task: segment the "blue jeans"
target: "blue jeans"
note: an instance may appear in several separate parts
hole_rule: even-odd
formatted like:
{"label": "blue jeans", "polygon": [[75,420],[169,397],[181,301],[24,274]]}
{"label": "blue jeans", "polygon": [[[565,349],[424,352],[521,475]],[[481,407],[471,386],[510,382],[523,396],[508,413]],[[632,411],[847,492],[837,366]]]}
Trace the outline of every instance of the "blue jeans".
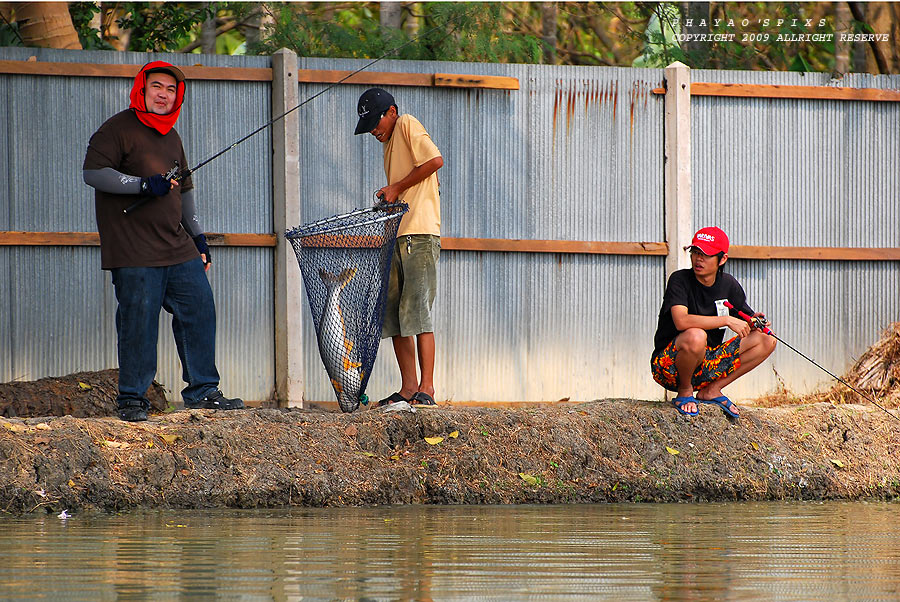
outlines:
{"label": "blue jeans", "polygon": [[112,269],[112,279],[118,304],[116,315],[119,369],[119,389],[117,400],[119,407],[140,404],[149,407],[145,394],[156,374],[159,313],[161,307],[173,316],[173,333],[183,372],[183,379],[188,385],[181,393],[186,404],[198,400],[218,387],[219,377],[215,364],[216,317],[213,295],[200,257],[180,264],[161,267],[129,267]]}

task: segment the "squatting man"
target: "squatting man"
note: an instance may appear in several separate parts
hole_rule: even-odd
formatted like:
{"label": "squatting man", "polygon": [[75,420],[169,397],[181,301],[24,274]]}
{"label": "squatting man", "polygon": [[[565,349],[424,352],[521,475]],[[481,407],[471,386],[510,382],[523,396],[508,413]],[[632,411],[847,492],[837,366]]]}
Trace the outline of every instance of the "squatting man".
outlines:
{"label": "squatting man", "polygon": [[[761,364],[775,350],[776,340],[758,329],[756,321],[752,324],[737,316],[739,311],[763,320],[763,314],[754,312],[747,303],[745,291],[736,279],[722,270],[728,259],[729,241],[727,235],[716,226],[698,230],[686,250],[690,252],[692,267],[674,272],[669,278],[659,314],[651,365],[654,381],[678,395],[671,401],[680,414],[697,416],[700,404],[718,405],[729,418],[738,419],[740,414],[736,405],[723,394],[722,389]],[[723,343],[726,328],[737,334]],[[732,309],[726,307],[725,302],[730,302]]]}

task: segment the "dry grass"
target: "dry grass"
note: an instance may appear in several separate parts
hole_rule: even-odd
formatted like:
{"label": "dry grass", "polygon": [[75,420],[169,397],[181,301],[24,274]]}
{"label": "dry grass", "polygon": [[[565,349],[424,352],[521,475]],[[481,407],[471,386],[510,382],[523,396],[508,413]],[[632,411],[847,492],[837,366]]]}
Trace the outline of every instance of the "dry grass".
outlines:
{"label": "dry grass", "polygon": [[[881,338],[865,352],[842,378],[856,388],[877,401],[880,405],[890,408],[900,408],[900,322],[894,322],[882,334]],[[848,404],[869,404],[869,400],[864,398],[841,383],[835,382],[829,390],[803,395],[797,395],[786,389],[755,399],[753,405],[757,407],[773,407],[824,402],[835,405]]]}

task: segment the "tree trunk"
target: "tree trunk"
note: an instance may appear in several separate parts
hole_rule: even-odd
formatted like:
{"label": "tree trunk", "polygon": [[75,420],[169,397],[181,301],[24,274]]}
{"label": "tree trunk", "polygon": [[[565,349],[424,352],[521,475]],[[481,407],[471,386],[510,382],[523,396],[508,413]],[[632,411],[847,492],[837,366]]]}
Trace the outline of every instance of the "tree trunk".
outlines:
{"label": "tree trunk", "polygon": [[245,38],[248,49],[253,47],[261,41],[263,35],[262,31],[264,26],[264,15],[271,21],[271,17],[265,10],[259,10],[248,17],[244,25],[239,27],[239,29]]}
{"label": "tree trunk", "polygon": [[68,5],[64,2],[28,2],[26,3],[12,3],[12,7],[18,27],[19,34],[25,46],[71,49],[83,49],[68,10]]}
{"label": "tree trunk", "polygon": [[[682,33],[691,35],[706,34],[710,33],[709,23],[710,19],[710,2],[688,2],[682,4]],[[682,43],[682,48],[688,58],[689,64],[692,68],[708,68],[710,43],[699,41],[687,41]]]}
{"label": "tree trunk", "polygon": [[557,64],[557,21],[558,7],[556,2],[541,2],[542,29],[542,40],[544,48],[544,64]]}
{"label": "tree trunk", "polygon": [[[214,14],[209,14],[206,20],[201,24],[200,41],[201,54],[216,54],[216,20]],[[209,11],[209,3],[205,3],[205,8]]]}
{"label": "tree trunk", "polygon": [[393,1],[391,2],[380,2],[380,6],[379,15],[380,25],[384,28],[400,29],[402,25],[403,9],[403,3]]}
{"label": "tree trunk", "polygon": [[422,9],[419,3],[407,3],[407,10],[408,14],[404,21],[404,29],[409,37],[413,38],[417,36],[419,31],[419,18],[414,15],[422,14]]}
{"label": "tree trunk", "polygon": [[844,74],[850,71],[850,55],[851,43],[846,41],[841,41],[841,34],[846,34],[851,32],[851,14],[849,6],[846,2],[834,2],[835,14],[835,55],[834,76],[839,78]]}
{"label": "tree trunk", "polygon": [[[890,28],[885,28],[879,29],[879,22],[883,13],[882,8],[883,3],[868,3],[854,2],[849,4],[851,12],[855,20],[865,23],[871,26],[875,33],[887,33]],[[867,68],[867,71],[884,74],[889,73],[889,68],[881,42],[873,41],[869,41],[869,48],[871,49],[875,65],[875,70]]]}

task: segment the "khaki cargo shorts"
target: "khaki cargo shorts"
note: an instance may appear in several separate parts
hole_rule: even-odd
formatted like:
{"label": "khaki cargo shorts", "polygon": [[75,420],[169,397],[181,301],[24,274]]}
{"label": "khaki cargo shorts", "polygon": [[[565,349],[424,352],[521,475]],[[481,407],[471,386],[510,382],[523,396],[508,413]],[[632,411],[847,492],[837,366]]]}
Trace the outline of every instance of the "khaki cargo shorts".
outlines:
{"label": "khaki cargo shorts", "polygon": [[433,331],[432,308],[436,294],[437,282],[437,263],[441,248],[439,236],[424,234],[398,235],[392,260],[382,335],[382,339],[397,336],[412,336]]}

